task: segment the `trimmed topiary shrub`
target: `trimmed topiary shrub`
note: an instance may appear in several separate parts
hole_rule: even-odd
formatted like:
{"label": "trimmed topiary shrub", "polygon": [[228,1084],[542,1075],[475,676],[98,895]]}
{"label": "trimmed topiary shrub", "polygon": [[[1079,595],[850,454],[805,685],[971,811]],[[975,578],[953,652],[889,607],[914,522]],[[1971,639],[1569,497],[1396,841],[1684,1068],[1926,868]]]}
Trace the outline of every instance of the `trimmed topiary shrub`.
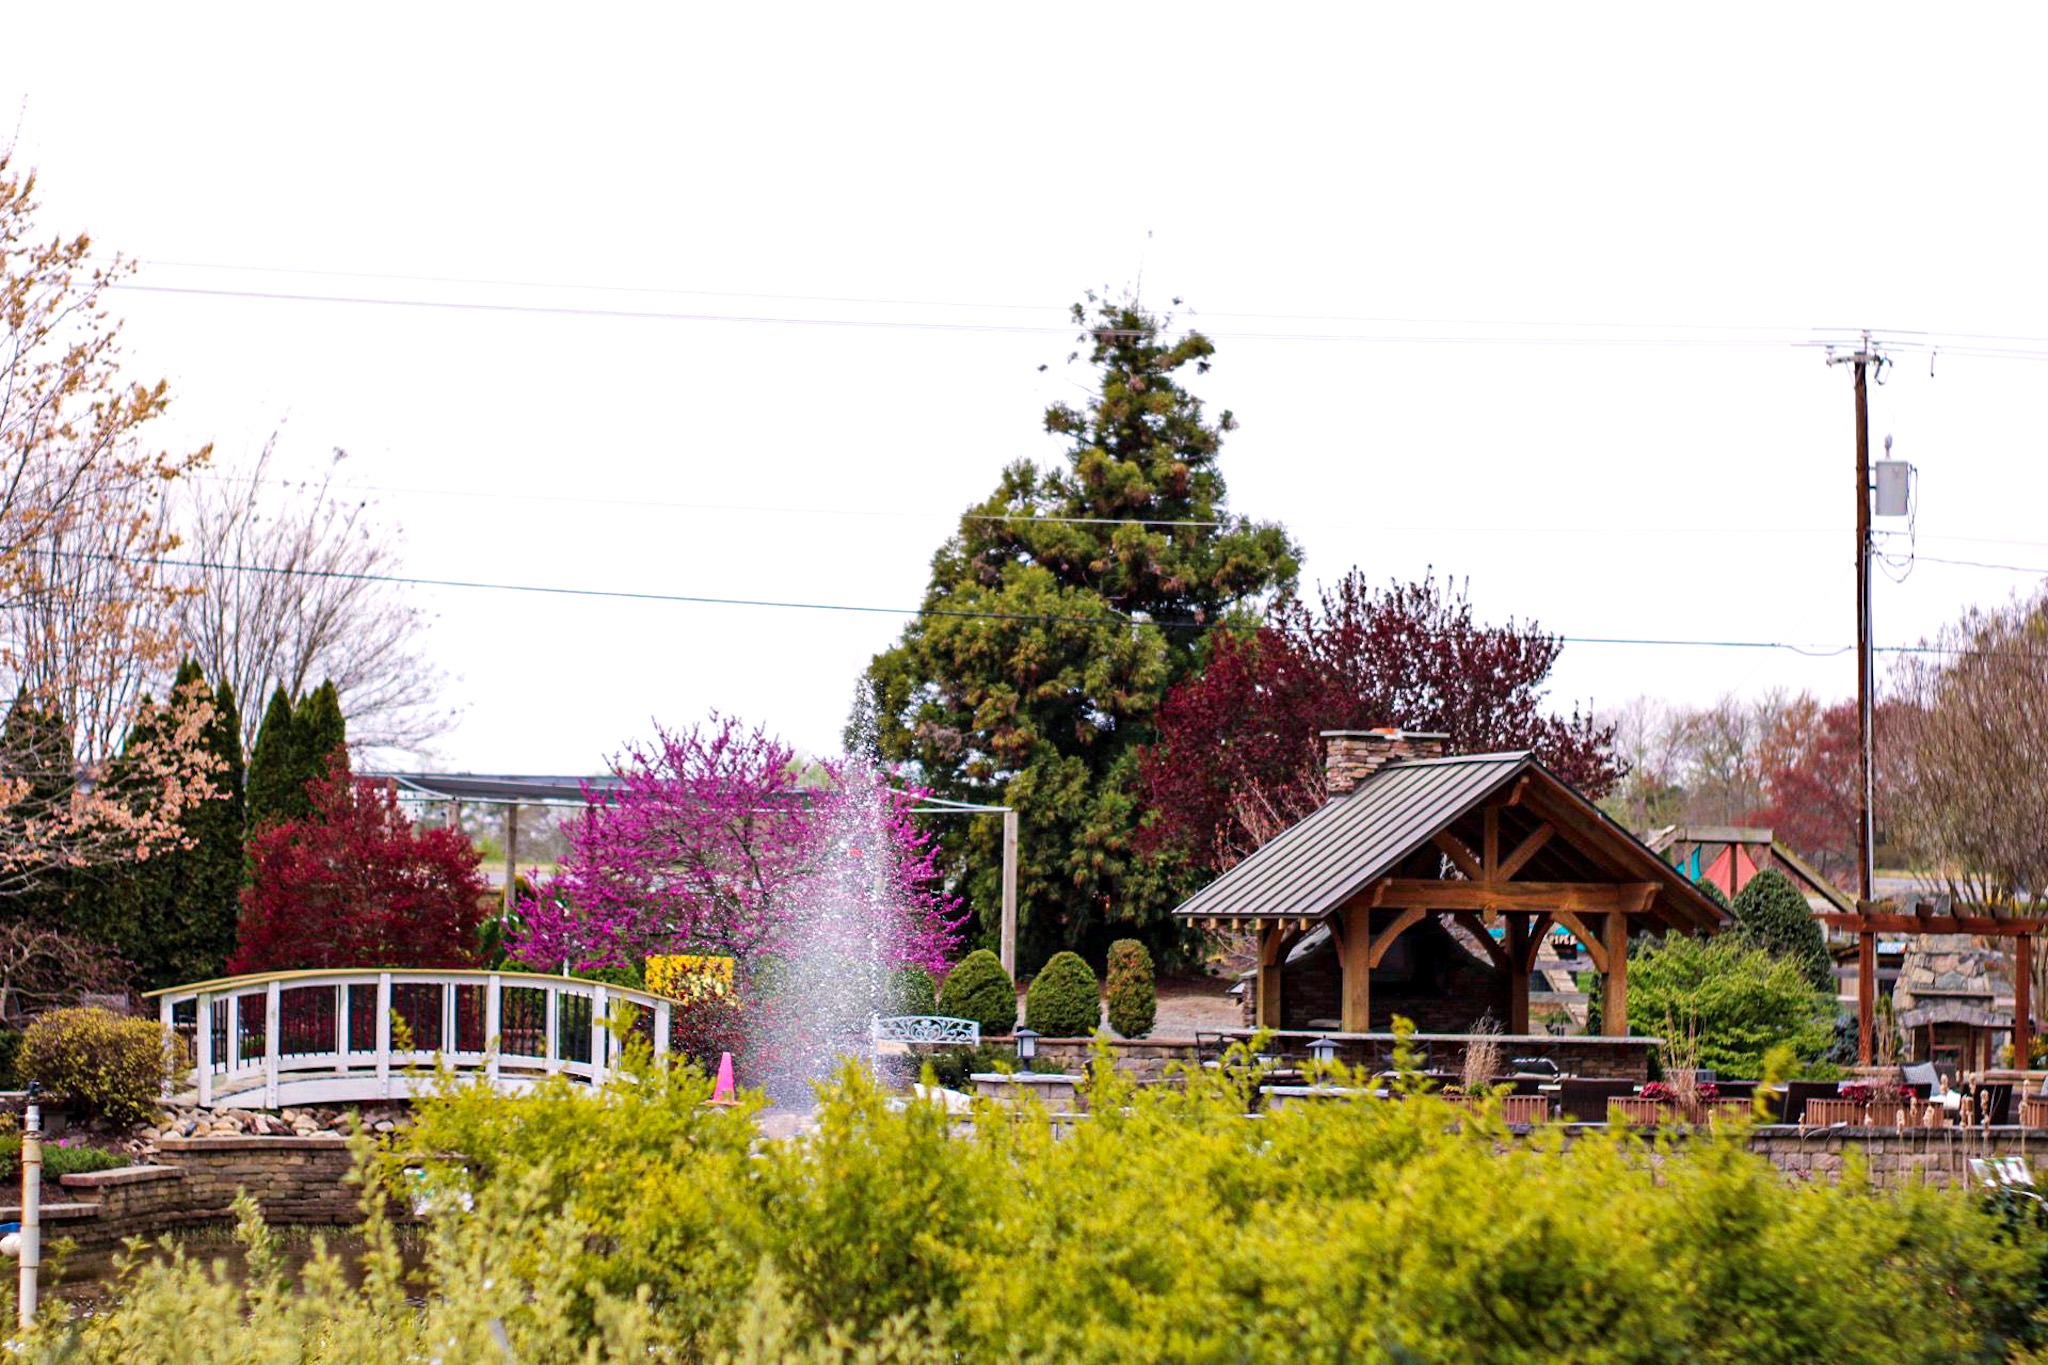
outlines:
{"label": "trimmed topiary shrub", "polygon": [[1832,959],[1826,948],[1825,937],[1804,895],[1788,877],[1770,868],[1759,871],[1736,896],[1731,909],[1746,940],[1776,955],[1796,962],[1810,983],[1817,989],[1833,993],[1836,989]]}
{"label": "trimmed topiary shrub", "polygon": [[937,987],[930,972],[920,966],[902,968],[892,976],[887,1004],[892,1013],[909,1016],[927,1016],[939,1013]]}
{"label": "trimmed topiary shrub", "polygon": [[1135,1039],[1147,1035],[1154,1025],[1157,1005],[1153,963],[1148,950],[1138,940],[1124,939],[1111,944],[1107,961],[1106,988],[1108,1023],[1122,1037]]}
{"label": "trimmed topiary shrub", "polygon": [[971,953],[951,969],[939,993],[938,1012],[946,1016],[976,1020],[984,1034],[1009,1034],[1015,1029],[1017,1014],[1015,984],[994,952],[982,948]]}
{"label": "trimmed topiary shrub", "polygon": [[22,1081],[36,1081],[53,1094],[88,1112],[120,1124],[138,1124],[153,1118],[172,1067],[163,1029],[156,1021],[121,1016],[95,1006],[54,1010],[35,1019],[24,1033],[16,1065]]}
{"label": "trimmed topiary shrub", "polygon": [[1026,1022],[1034,1031],[1049,1037],[1083,1037],[1093,1035],[1101,1021],[1101,998],[1096,977],[1086,962],[1070,950],[1057,953],[1033,980],[1026,995]]}

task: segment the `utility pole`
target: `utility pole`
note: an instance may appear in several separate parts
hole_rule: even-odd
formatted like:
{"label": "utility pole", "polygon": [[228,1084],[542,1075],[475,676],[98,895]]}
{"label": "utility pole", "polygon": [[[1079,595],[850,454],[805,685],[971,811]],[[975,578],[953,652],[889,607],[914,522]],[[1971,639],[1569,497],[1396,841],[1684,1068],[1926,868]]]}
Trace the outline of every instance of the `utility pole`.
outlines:
{"label": "utility pole", "polygon": [[[1857,830],[1859,908],[1867,910],[1874,897],[1873,752],[1873,675],[1871,623],[1871,477],[1868,417],[1868,371],[1886,363],[1874,348],[1866,330],[1860,348],[1850,356],[1828,356],[1828,364],[1847,363],[1853,365],[1855,429],[1855,568],[1856,572],[1859,762]],[[1859,1056],[1863,1066],[1872,1064],[1874,1036],[1875,970],[1874,934],[1859,934],[1858,1005]]]}

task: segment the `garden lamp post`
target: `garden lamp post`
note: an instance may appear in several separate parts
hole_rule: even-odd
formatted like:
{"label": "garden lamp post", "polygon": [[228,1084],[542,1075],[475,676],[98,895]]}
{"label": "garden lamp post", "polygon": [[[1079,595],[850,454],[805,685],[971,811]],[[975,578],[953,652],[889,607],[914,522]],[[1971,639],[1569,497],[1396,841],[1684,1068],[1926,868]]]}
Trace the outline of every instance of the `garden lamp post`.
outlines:
{"label": "garden lamp post", "polygon": [[1017,1028],[1014,1035],[1017,1057],[1020,1062],[1028,1062],[1035,1058],[1037,1040],[1041,1035],[1027,1026]]}
{"label": "garden lamp post", "polygon": [[1312,1039],[1307,1045],[1313,1061],[1320,1066],[1326,1066],[1334,1063],[1337,1046],[1336,1042],[1326,1036]]}

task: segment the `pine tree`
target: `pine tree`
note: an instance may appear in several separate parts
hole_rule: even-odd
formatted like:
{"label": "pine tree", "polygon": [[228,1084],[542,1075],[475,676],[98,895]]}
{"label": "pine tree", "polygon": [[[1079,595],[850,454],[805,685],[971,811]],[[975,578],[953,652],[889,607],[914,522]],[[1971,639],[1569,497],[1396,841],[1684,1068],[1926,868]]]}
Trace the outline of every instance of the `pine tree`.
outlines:
{"label": "pine tree", "polygon": [[[994,495],[972,508],[935,556],[923,615],[867,670],[876,700],[875,748],[941,797],[1015,806],[1021,811],[1020,960],[1027,969],[1063,947],[1100,959],[1112,938],[1138,936],[1170,962],[1186,944],[1166,915],[1182,888],[1174,864],[1137,850],[1136,757],[1167,688],[1195,666],[1209,624],[1255,617],[1267,596],[1293,582],[1298,555],[1281,527],[1229,515],[1216,455],[1234,417],[1205,418],[1201,403],[1183,387],[1184,371],[1206,372],[1214,346],[1197,332],[1168,339],[1164,325],[1133,303],[1092,302],[1075,308],[1100,396],[1086,411],[1057,403],[1045,413],[1045,428],[1070,442],[1064,466],[1048,472],[1025,460],[1007,468]],[[987,931],[999,913],[1000,829],[991,821],[962,821],[946,834],[946,855]]]}
{"label": "pine tree", "polygon": [[265,710],[249,760],[246,778],[247,831],[251,835],[271,823],[303,816],[310,809],[304,794],[292,702],[282,685],[273,694]]}

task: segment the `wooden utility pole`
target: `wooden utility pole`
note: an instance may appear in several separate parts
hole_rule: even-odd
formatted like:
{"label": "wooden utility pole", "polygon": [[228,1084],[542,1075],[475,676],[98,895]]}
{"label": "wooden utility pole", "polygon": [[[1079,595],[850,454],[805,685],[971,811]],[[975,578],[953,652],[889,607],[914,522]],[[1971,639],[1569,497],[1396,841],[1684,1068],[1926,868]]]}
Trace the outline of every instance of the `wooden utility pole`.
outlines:
{"label": "wooden utility pole", "polygon": [[1014,978],[1017,966],[1016,957],[1018,924],[1017,880],[1018,876],[1019,814],[1015,809],[1005,809],[1002,814],[1002,848],[1000,954],[1003,969]]}
{"label": "wooden utility pole", "polygon": [[[1885,362],[1872,347],[1869,332],[1864,332],[1859,350],[1850,356],[1829,356],[1828,364],[1852,364],[1855,426],[1855,569],[1856,575],[1859,759],[1857,818],[1859,908],[1868,909],[1874,897],[1873,657],[1871,623],[1871,479],[1868,416],[1868,370]],[[1873,942],[1859,942],[1858,1023],[1860,1064],[1872,1063],[1874,1049],[1875,957]]]}

